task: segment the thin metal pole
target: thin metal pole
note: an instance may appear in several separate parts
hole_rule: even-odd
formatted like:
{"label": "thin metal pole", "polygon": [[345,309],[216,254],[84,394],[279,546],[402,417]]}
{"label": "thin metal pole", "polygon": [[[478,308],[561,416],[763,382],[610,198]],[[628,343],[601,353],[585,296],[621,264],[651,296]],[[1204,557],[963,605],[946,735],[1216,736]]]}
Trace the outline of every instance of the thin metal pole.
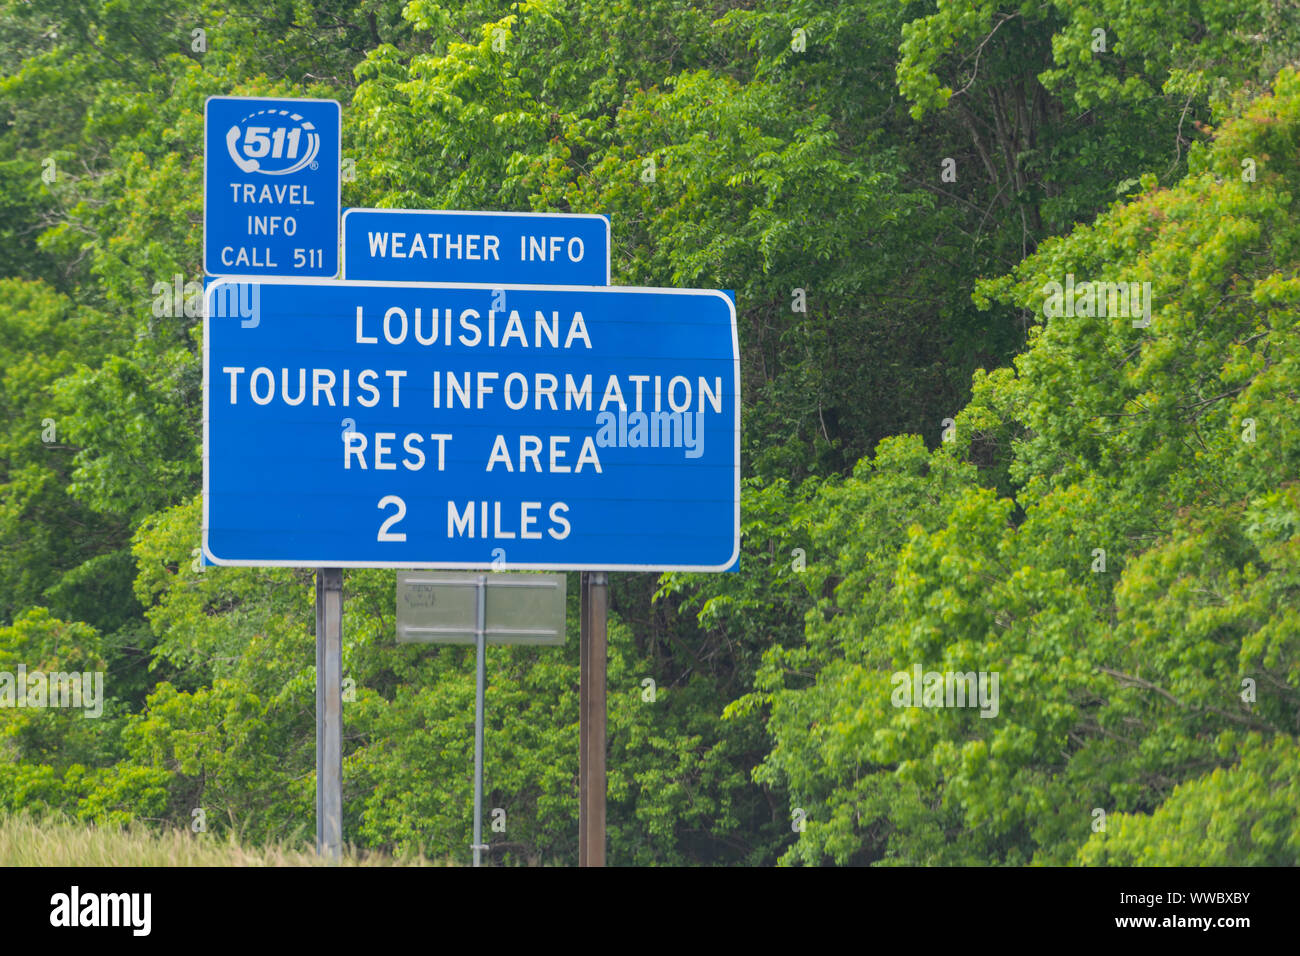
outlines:
{"label": "thin metal pole", "polygon": [[580,575],[580,645],[579,756],[579,776],[578,785],[579,807],[579,867],[587,867],[587,828],[589,813],[587,804],[588,788],[586,784],[588,772],[588,738],[590,730],[588,714],[589,705],[588,698],[590,683],[588,655],[589,604],[589,572],[583,571]]}
{"label": "thin metal pole", "polygon": [[477,867],[481,865],[482,837],[482,813],[485,681],[485,614],[486,576],[477,575],[476,651],[475,762],[473,821],[473,865]]}
{"label": "thin metal pole", "polygon": [[316,845],[318,854],[333,860],[339,858],[342,842],[342,814],[341,781],[342,776],[341,733],[342,685],[341,664],[342,568],[319,568],[316,577],[316,755],[317,777],[316,812]]}
{"label": "thin metal pole", "polygon": [[580,755],[579,778],[579,866],[604,867],[606,860],[606,698],[608,577],[606,572],[581,572],[580,664]]}

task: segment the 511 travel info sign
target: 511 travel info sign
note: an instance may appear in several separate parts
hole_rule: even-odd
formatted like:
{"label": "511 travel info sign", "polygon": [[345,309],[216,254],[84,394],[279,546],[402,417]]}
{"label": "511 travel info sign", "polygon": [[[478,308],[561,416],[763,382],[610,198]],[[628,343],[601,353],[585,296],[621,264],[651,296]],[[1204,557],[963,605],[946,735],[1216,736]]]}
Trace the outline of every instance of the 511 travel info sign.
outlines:
{"label": "511 travel info sign", "polygon": [[729,570],[739,554],[739,366],[734,304],[724,293],[708,290],[267,279],[249,283],[222,279],[208,286],[204,346],[204,556],[216,565],[443,568],[505,567],[544,570]]}
{"label": "511 travel info sign", "polygon": [[208,275],[251,277],[273,276],[332,277],[339,273],[339,217],[341,202],[341,107],[336,100],[212,96],[205,102],[204,168],[204,270]]}

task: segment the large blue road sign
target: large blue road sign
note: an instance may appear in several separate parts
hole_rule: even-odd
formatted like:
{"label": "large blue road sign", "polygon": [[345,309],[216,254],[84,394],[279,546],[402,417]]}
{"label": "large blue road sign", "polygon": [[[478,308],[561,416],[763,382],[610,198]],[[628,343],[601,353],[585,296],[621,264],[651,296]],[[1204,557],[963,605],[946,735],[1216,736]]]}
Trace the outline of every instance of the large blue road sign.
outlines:
{"label": "large blue road sign", "polygon": [[341,110],[337,101],[212,96],[205,104],[204,239],[204,270],[211,276],[254,276],[332,277],[338,275],[339,215],[341,203]]}
{"label": "large blue road sign", "polygon": [[344,255],[343,278],[354,280],[571,285],[608,285],[610,280],[610,220],[604,215],[579,214],[486,212],[349,208],[344,211],[342,223]]}
{"label": "large blue road sign", "polygon": [[657,570],[727,571],[739,548],[739,368],[734,305],[724,293],[704,290],[272,280],[245,283],[222,279],[207,288],[204,358],[204,554],[214,564],[458,568]]}

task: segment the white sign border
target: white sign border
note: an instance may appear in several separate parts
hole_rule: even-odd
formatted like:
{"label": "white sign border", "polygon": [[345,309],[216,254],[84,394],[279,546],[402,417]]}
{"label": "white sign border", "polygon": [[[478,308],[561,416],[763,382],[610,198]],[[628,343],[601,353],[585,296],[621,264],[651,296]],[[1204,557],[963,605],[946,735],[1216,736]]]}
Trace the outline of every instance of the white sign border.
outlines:
{"label": "white sign border", "polygon": [[735,304],[729,295],[718,290],[643,287],[470,283],[435,283],[284,277],[259,277],[252,280],[218,276],[205,290],[203,353],[203,468],[201,545],[205,560],[215,566],[250,567],[312,567],[474,570],[491,568],[491,559],[481,563],[459,562],[419,562],[399,561],[383,562],[305,559],[258,560],[216,558],[209,546],[209,522],[210,332],[213,293],[220,285],[253,282],[264,285],[323,285],[339,287],[381,287],[423,289],[453,289],[525,291],[620,293],[626,292],[715,296],[727,303],[730,316],[733,353],[733,372],[736,385],[734,426],[735,444],[733,535],[733,552],[727,561],[717,565],[525,563],[508,562],[501,570],[687,572],[725,572],[738,562],[740,551],[740,471],[741,381]]}

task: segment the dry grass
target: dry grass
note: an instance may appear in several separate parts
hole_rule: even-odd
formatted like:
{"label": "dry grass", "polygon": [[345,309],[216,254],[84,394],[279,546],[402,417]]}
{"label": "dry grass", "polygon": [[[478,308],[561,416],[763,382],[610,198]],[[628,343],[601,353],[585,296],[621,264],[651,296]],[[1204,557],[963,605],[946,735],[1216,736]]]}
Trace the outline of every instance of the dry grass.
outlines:
{"label": "dry grass", "polygon": [[[221,837],[178,830],[157,831],[141,826],[128,827],[102,826],[52,816],[38,820],[26,815],[0,817],[0,866],[317,866],[328,865],[308,845],[281,843],[252,847],[241,846],[233,835]],[[337,866],[425,866],[454,865],[453,860],[431,861],[422,857],[400,859],[381,854],[348,848]]]}

